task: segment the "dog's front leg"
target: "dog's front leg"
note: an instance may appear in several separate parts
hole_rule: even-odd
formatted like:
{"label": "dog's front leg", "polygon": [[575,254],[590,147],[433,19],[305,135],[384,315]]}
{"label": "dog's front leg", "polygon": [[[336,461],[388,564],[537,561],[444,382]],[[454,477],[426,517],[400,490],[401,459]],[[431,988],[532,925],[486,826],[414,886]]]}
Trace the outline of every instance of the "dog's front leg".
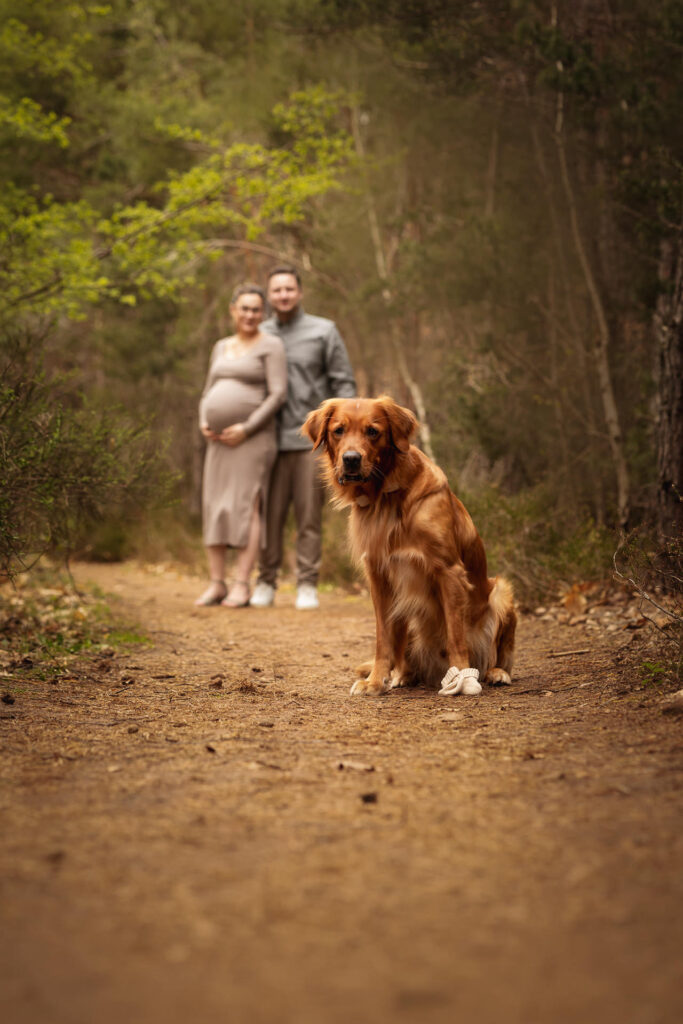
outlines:
{"label": "dog's front leg", "polygon": [[366,563],[366,572],[369,582],[376,620],[376,645],[374,662],[367,678],[358,678],[351,688],[351,695],[366,695],[377,696],[390,689],[390,675],[393,664],[392,633],[387,621],[390,603],[390,588],[388,578]]}

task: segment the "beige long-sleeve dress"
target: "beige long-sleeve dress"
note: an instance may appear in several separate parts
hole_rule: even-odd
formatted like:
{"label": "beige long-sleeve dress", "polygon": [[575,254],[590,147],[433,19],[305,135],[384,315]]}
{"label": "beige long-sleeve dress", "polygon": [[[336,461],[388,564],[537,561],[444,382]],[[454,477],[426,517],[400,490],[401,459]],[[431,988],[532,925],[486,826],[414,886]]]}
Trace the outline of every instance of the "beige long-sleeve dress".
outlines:
{"label": "beige long-sleeve dress", "polygon": [[[220,339],[214,347],[199,409],[199,424],[219,433],[228,426],[241,423],[247,432],[246,440],[234,448],[217,441],[208,441],[203,474],[203,536],[205,545],[224,545],[240,548],[246,546],[254,500],[258,494],[261,510],[266,508],[269,479],[277,451],[275,414],[287,396],[287,368],[284,348],[279,338],[263,333],[243,353],[232,357],[227,339]],[[262,517],[262,543],[265,543],[265,516]]]}

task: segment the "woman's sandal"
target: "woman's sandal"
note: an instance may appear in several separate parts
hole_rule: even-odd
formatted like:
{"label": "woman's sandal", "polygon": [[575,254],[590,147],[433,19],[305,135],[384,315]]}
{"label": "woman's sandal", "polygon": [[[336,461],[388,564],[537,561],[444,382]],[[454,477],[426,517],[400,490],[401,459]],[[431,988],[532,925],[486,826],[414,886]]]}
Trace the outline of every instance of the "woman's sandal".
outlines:
{"label": "woman's sandal", "polygon": [[[250,590],[248,581],[238,580],[233,580],[231,584],[229,592],[220,603],[223,607],[232,608],[241,608],[249,606]],[[239,600],[235,595],[235,591],[239,589],[246,596],[244,600]]]}
{"label": "woman's sandal", "polygon": [[227,592],[226,583],[222,580],[212,580],[210,585],[207,589],[195,602],[195,606],[210,606],[220,604],[226,598]]}

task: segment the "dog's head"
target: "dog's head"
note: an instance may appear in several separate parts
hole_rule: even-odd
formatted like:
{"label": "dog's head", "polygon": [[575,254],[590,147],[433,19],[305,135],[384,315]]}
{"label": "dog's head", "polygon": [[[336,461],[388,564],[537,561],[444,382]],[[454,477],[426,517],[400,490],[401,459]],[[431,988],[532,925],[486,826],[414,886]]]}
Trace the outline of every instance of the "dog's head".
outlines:
{"label": "dog's head", "polygon": [[411,438],[417,428],[417,422],[412,412],[400,406],[389,396],[381,396],[375,399],[329,399],[308,415],[301,431],[312,440],[315,448],[325,447],[330,465],[329,479],[339,488],[373,482],[377,491],[381,490],[384,483],[396,465],[397,459],[409,450]]}

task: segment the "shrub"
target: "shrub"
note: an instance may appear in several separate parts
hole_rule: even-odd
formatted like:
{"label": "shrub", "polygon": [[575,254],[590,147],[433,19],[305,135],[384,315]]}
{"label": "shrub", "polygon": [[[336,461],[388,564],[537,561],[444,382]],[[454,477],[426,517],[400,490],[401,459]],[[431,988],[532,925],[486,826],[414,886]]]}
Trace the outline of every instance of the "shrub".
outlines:
{"label": "shrub", "polygon": [[683,679],[683,542],[680,537],[664,536],[650,524],[645,524],[622,537],[613,557],[615,577],[628,584],[640,597],[642,614],[656,627],[658,638],[658,657],[654,660],[644,661],[642,667],[644,681],[651,686],[662,683],[680,683]]}
{"label": "shrub", "polygon": [[557,597],[558,590],[578,581],[603,579],[610,575],[615,539],[613,531],[597,525],[587,513],[582,517],[579,513],[573,525],[568,523],[560,516],[552,491],[541,486],[521,491],[512,496],[490,487],[462,497],[485,543],[490,574],[503,573],[513,582],[517,599],[524,608]]}
{"label": "shrub", "polygon": [[89,404],[72,377],[56,376],[49,379],[42,368],[39,339],[28,337],[0,339],[0,574],[12,577],[46,551],[65,560],[82,543],[91,525],[114,517],[135,518],[146,508],[167,501],[173,478],[157,439],[152,436],[149,423],[135,424],[124,410],[115,407],[95,408]]}

